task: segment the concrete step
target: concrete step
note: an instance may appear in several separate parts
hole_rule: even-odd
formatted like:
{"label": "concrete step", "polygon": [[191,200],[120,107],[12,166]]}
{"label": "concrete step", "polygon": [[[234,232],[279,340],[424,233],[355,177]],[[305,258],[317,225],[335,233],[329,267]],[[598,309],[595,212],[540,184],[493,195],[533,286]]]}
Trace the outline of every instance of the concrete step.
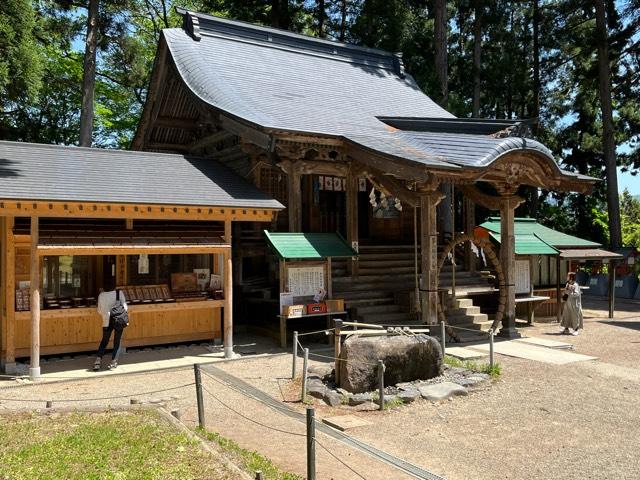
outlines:
{"label": "concrete step", "polygon": [[[480,322],[466,323],[455,325],[453,326],[456,326],[469,329],[481,331],[488,331],[491,327],[493,323],[492,319],[486,321]],[[457,331],[458,333],[461,331]]]}
{"label": "concrete step", "polygon": [[473,307],[473,300],[469,298],[454,298],[456,299],[449,298],[447,302],[449,308],[453,309],[469,307]]}

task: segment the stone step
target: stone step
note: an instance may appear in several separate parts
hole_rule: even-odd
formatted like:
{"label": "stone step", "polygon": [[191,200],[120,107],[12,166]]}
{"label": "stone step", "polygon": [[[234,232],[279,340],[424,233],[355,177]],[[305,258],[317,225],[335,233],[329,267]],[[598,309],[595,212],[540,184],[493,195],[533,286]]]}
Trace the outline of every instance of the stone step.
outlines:
{"label": "stone step", "polygon": [[357,315],[366,315],[380,313],[396,313],[401,311],[401,307],[396,304],[392,303],[390,304],[385,304],[373,305],[361,306],[357,307],[356,311]]}
{"label": "stone step", "polygon": [[456,299],[449,298],[448,302],[449,308],[456,309],[458,308],[473,307],[473,300],[469,298],[454,298]]}
{"label": "stone step", "polygon": [[347,302],[354,300],[359,300],[363,299],[372,300],[386,300],[393,301],[394,297],[392,291],[386,292],[372,290],[366,291],[346,291],[340,292],[334,289],[333,293],[335,298],[343,298]]}
{"label": "stone step", "polygon": [[456,316],[462,316],[476,314],[481,313],[480,307],[474,306],[466,306],[468,307],[452,308],[448,309],[446,312],[447,315]]}
{"label": "stone step", "polygon": [[414,317],[406,312],[397,312],[395,313],[382,313],[370,314],[359,316],[361,322],[366,323],[384,324],[391,323],[402,324],[403,321],[413,321]]}
{"label": "stone step", "polygon": [[410,290],[414,288],[414,283],[411,281],[396,281],[392,280],[387,282],[372,282],[374,283],[367,282],[361,283],[357,282],[353,284],[349,283],[345,284],[335,283],[333,291],[336,293],[344,294],[346,292],[367,291],[392,292],[400,290]]}
{"label": "stone step", "polygon": [[[473,330],[484,331],[488,331],[491,327],[493,323],[492,319],[486,321],[480,322],[466,323],[455,325],[453,326],[456,326]],[[458,333],[460,332],[459,330]]]}
{"label": "stone step", "polygon": [[390,297],[361,298],[353,299],[345,299],[346,306],[350,308],[355,307],[355,308],[372,306],[381,305],[395,305],[393,302],[394,300],[392,296]]}
{"label": "stone step", "polygon": [[445,314],[448,324],[449,323],[452,325],[461,325],[465,323],[480,323],[488,320],[487,314],[481,313],[476,314],[462,315],[451,315]]}

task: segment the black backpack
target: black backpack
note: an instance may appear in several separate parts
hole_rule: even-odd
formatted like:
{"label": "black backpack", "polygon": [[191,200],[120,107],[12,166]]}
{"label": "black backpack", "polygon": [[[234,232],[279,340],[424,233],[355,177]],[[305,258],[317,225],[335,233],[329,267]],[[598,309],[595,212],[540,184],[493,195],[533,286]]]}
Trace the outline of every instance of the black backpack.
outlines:
{"label": "black backpack", "polygon": [[129,320],[127,311],[124,306],[123,302],[120,301],[120,291],[116,289],[116,303],[111,309],[109,313],[115,329],[122,330],[129,325]]}

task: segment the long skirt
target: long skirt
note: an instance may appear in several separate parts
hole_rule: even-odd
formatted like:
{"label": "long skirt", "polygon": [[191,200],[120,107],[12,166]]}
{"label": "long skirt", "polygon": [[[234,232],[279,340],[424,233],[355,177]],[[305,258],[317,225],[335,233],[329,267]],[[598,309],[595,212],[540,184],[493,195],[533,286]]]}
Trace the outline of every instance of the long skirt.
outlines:
{"label": "long skirt", "polygon": [[569,294],[568,298],[563,309],[561,326],[565,328],[571,328],[575,330],[583,328],[583,315],[581,303],[581,294]]}

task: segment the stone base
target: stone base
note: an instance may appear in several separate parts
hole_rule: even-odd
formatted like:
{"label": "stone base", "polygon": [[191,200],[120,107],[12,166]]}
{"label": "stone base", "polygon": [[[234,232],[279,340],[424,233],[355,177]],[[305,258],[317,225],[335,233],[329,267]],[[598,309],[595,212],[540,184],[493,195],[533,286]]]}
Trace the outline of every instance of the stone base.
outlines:
{"label": "stone base", "polygon": [[6,374],[9,375],[15,375],[17,372],[17,366],[15,362],[8,362],[3,365],[2,371]]}
{"label": "stone base", "polygon": [[522,338],[522,336],[517,330],[515,327],[516,326],[512,326],[506,327],[504,325],[496,335],[497,337],[504,338],[514,339],[518,338]]}

